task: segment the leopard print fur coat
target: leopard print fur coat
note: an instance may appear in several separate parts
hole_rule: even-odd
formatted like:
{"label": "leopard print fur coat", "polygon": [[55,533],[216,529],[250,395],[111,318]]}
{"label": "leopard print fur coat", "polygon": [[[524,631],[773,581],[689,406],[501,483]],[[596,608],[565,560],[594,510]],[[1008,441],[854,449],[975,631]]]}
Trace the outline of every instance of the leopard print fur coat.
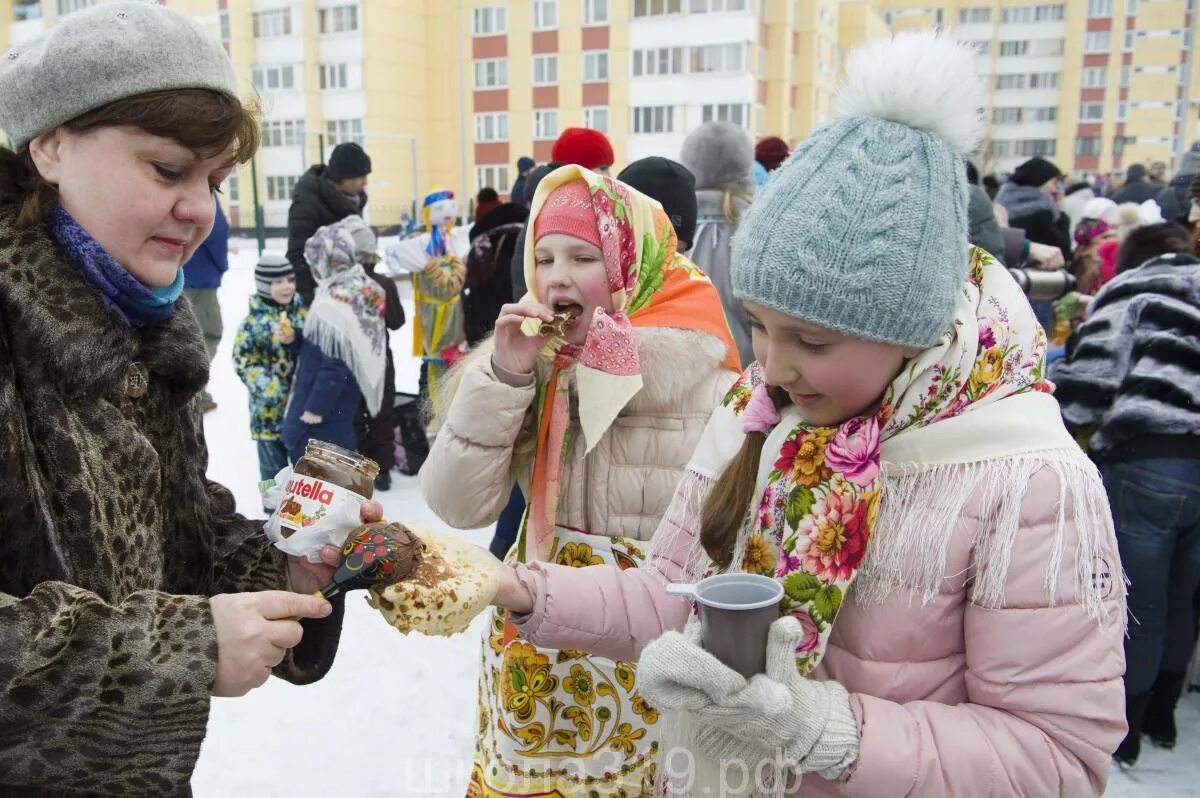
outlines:
{"label": "leopard print fur coat", "polygon": [[[206,479],[207,454],[196,396],[207,379],[207,358],[197,320],[183,297],[169,321],[134,331],[113,314],[44,228],[17,229],[13,206],[0,206],[0,797],[77,795],[184,796],[206,729],[217,651],[208,598],[216,593],[286,588],[286,564],[261,533],[261,523],[235,514],[233,497],[225,488]],[[306,622],[304,640],[276,670],[276,675],[300,684],[321,678],[331,665],[341,630],[342,605],[328,619]]]}

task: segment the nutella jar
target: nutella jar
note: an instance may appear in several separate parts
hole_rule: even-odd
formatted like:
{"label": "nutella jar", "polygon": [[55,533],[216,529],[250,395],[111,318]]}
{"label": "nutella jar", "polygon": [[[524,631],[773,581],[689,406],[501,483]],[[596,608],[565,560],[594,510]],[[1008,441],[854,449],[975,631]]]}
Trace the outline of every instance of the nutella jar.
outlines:
{"label": "nutella jar", "polygon": [[323,545],[330,544],[340,547],[349,533],[360,525],[360,505],[373,496],[373,484],[380,467],[372,460],[325,441],[312,440],[307,445],[305,454],[296,464],[287,477],[278,505],[266,527],[267,535],[285,552],[314,559]]}

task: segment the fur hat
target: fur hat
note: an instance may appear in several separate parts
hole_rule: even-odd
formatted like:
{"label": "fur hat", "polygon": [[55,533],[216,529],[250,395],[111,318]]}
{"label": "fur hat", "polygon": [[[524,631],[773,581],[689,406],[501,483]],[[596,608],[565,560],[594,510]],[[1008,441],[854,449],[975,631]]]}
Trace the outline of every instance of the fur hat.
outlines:
{"label": "fur hat", "polygon": [[754,152],[751,140],[745,129],[728,122],[715,121],[702,124],[686,137],[682,146],[680,161],[694,175],[697,190],[735,191],[750,195],[756,190],[752,167]]}
{"label": "fur hat", "polygon": [[9,134],[13,151],[19,152],[37,135],[119,100],[153,92],[202,88],[237,97],[237,82],[233,66],[221,43],[191,18],[176,10],[144,2],[122,2],[96,6],[65,17],[60,23],[41,36],[11,48],[0,61],[0,127]]}
{"label": "fur hat", "polygon": [[673,226],[678,240],[678,251],[685,252],[691,249],[694,239],[698,213],[695,177],[685,166],[669,159],[657,156],[651,156],[631,163],[618,175],[618,179],[661,204]]}
{"label": "fur hat", "polygon": [[551,153],[552,160],[564,164],[575,164],[591,170],[612,165],[614,161],[614,152],[611,144],[603,133],[589,128],[569,127],[563,131],[553,145]]}

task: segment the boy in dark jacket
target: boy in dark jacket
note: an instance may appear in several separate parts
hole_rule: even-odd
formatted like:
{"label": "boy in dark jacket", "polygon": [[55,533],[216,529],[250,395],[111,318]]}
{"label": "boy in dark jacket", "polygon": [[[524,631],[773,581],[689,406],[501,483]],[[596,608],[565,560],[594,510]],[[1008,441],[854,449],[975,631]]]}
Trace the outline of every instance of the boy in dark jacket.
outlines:
{"label": "boy in dark jacket", "polygon": [[[214,357],[223,332],[223,326],[217,294],[223,275],[228,270],[228,242],[230,227],[219,203],[216,203],[216,214],[213,228],[209,236],[183,268],[185,279],[184,292],[191,304],[204,336],[204,340],[210,363]],[[216,405],[206,387],[201,393],[201,402],[204,412],[215,409]]]}

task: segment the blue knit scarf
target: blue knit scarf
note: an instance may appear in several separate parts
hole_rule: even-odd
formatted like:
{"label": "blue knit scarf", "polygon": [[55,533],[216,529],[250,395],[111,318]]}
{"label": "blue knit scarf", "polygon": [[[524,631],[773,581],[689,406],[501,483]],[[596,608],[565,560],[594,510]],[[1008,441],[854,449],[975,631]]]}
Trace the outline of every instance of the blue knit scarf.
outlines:
{"label": "blue knit scarf", "polygon": [[52,213],[49,222],[50,232],[67,253],[71,261],[98,290],[103,301],[117,316],[134,329],[166,320],[173,315],[176,301],[184,289],[184,276],[182,268],[178,270],[175,281],[171,285],[157,289],[150,289],[138,281],[93,239],[62,207],[58,205]]}

